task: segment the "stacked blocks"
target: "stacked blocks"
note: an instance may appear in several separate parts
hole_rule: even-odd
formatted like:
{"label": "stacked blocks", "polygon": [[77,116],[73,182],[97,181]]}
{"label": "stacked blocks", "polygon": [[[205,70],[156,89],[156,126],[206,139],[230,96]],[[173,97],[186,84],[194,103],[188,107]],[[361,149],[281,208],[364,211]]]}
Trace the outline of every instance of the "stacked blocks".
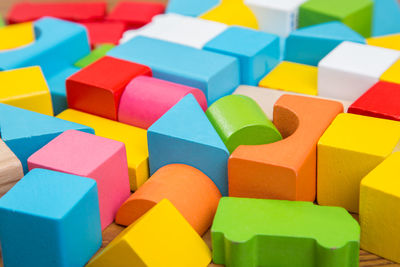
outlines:
{"label": "stacked blocks", "polygon": [[0,141],[0,198],[12,188],[23,176],[23,171],[21,163],[15,155],[1,139]]}
{"label": "stacked blocks", "polygon": [[5,50],[14,49],[29,45],[35,40],[35,36],[33,24],[34,23],[28,22],[26,23],[17,24],[13,25],[9,25],[5,27],[0,27],[0,41],[1,39],[0,47],[0,51]]}

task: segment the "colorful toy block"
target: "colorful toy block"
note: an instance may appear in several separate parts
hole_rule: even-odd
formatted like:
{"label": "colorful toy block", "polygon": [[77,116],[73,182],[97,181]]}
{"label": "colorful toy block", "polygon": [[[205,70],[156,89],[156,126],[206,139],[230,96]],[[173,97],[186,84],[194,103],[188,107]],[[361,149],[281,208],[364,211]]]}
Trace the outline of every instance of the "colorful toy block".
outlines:
{"label": "colorful toy block", "polygon": [[275,35],[249,29],[242,27],[229,27],[229,28],[208,42],[202,49],[239,58],[241,77],[241,84],[253,85],[257,85],[260,80],[278,64],[280,57],[280,44],[279,37]]}
{"label": "colorful toy block", "polygon": [[366,38],[371,36],[372,32],[372,23],[374,4],[373,0],[354,0],[350,1],[344,0],[327,1],[323,0],[308,0],[300,6],[299,17],[299,26],[300,28],[331,21],[340,21],[342,22]]}
{"label": "colorful toy block", "polygon": [[118,117],[118,109],[121,96],[127,84],[134,78],[141,75],[152,75],[151,69],[143,65],[107,56],[102,58],[85,68],[76,73],[67,79],[66,83],[68,106],[70,108],[86,112],[116,121]]}
{"label": "colorful toy block", "polygon": [[356,220],[342,208],[332,207],[321,207],[308,202],[297,202],[274,200],[248,199],[241,198],[221,198],[211,231],[212,235],[213,263],[239,267],[272,266],[282,267],[291,266],[310,266],[329,267],[358,266],[359,250],[360,228]]}
{"label": "colorful toy block", "polygon": [[118,114],[118,121],[134,126],[147,129],[185,96],[189,94],[193,95],[204,111],[207,109],[207,102],[204,94],[201,90],[194,88],[146,76],[140,76],[133,79],[126,87],[121,97]]}
{"label": "colorful toy block", "polygon": [[184,267],[188,266],[199,267],[207,266],[211,260],[211,253],[206,244],[174,206],[166,198],[151,209],[136,222],[132,224],[122,232],[102,251],[90,261],[87,267],[100,267],[115,266],[126,267],[130,266],[145,267],[161,266],[170,267]]}
{"label": "colorful toy block", "polygon": [[400,123],[395,121],[381,119],[351,114],[340,114],[332,123],[318,142],[318,176],[317,189],[318,195],[317,200],[320,205],[337,206],[343,207],[351,212],[358,213],[359,207],[360,181],[372,170],[390,155],[397,147],[400,140]]}
{"label": "colorful toy block", "polygon": [[207,118],[194,96],[189,94],[183,98],[148,129],[148,143],[149,153],[150,173],[154,174],[157,170],[166,165],[176,163],[180,163],[189,165],[198,169],[208,176],[217,186],[222,195],[227,195],[228,191],[227,168],[227,162],[229,153],[220,137]]}
{"label": "colorful toy block", "polygon": [[47,170],[37,169],[30,172],[5,195],[0,200],[0,237],[2,241],[2,250],[4,265],[9,267],[26,266],[57,267],[70,266],[84,266],[100,247],[102,240],[96,182],[91,179]]}
{"label": "colorful toy block", "polygon": [[365,43],[365,39],[361,35],[354,31],[344,24],[338,21],[334,21],[302,28],[292,32],[290,34],[286,41],[285,60],[293,62],[315,66],[317,66],[320,61],[335,48],[344,41],[349,41],[359,43]]}
{"label": "colorful toy block", "polygon": [[360,213],[361,235],[361,245],[362,249],[396,262],[400,262],[400,256],[398,252],[400,232],[397,226],[400,219],[400,214],[396,208],[400,203],[400,185],[398,177],[400,162],[400,151],[391,155],[373,170],[365,177],[361,180],[360,199]]}
{"label": "colorful toy block", "polygon": [[40,67],[36,66],[34,67],[30,67],[0,72],[0,102],[6,104],[29,110],[48,115],[53,116],[53,110],[50,92]]}
{"label": "colorful toy block", "polygon": [[13,49],[20,48],[32,44],[35,40],[35,36],[33,24],[34,23],[28,22],[27,23],[23,23],[12,25],[5,26],[0,28],[0,51]]}
{"label": "colorful toy block", "polygon": [[183,15],[188,16],[196,17],[200,16],[213,8],[219,4],[221,0],[204,0],[200,1],[196,0],[170,0],[167,5],[166,12],[167,13],[174,13]]}
{"label": "colorful toy block", "polygon": [[357,99],[377,82],[383,73],[400,58],[400,51],[393,50],[350,42],[343,42],[324,58],[320,62],[318,66],[318,89],[319,95],[326,97],[330,97],[353,101]]}
{"label": "colorful toy block", "polygon": [[2,16],[0,14],[0,27],[4,27],[5,26],[4,21]]}
{"label": "colorful toy block", "polygon": [[400,84],[400,58],[399,60],[395,62],[392,66],[385,71],[380,78],[380,80],[395,83]]}
{"label": "colorful toy block", "polygon": [[5,194],[24,176],[22,167],[21,163],[15,155],[1,139],[0,141],[0,198]]}
{"label": "colorful toy block", "polygon": [[369,45],[381,47],[390,49],[399,50],[400,50],[400,32],[399,34],[395,34],[377,37],[372,37],[367,39],[367,44]]}
{"label": "colorful toy block", "polygon": [[232,154],[229,159],[228,166],[229,196],[240,197],[309,201],[314,201],[316,196],[317,156],[317,144],[319,139],[337,115],[343,111],[343,105],[338,102],[307,97],[288,95],[283,95],[274,105],[274,124],[285,140],[265,145],[251,146],[239,146]]}
{"label": "colorful toy block", "polygon": [[267,88],[280,90],[298,93],[309,95],[318,95],[318,68],[313,66],[295,63],[286,61],[283,61],[260,81],[259,86]]}
{"label": "colorful toy block", "polygon": [[94,179],[97,183],[98,195],[100,211],[101,225],[102,230],[112,223],[119,208],[130,195],[130,188],[127,161],[126,153],[124,144],[120,142],[94,135],[72,130],[64,132],[28,158],[28,164],[29,170],[37,168],[48,169]]}
{"label": "colorful toy block", "polygon": [[374,0],[373,26],[372,27],[372,36],[379,36],[391,34],[395,34],[400,32],[400,3],[396,0]]}
{"label": "colorful toy block", "polygon": [[139,63],[148,66],[153,70],[153,77],[197,88],[202,90],[206,96],[209,105],[221,97],[231,93],[238,86],[240,81],[239,72],[239,64],[236,58],[207,51],[199,50],[194,48],[142,36],[138,36],[108,52],[109,56]]}
{"label": "colorful toy block", "polygon": [[105,44],[112,44],[117,45],[123,34],[126,28],[125,24],[120,22],[107,22],[101,21],[103,22],[93,22],[81,23],[87,28],[89,35],[90,45],[94,48],[100,45]]}
{"label": "colorful toy block", "polygon": [[148,155],[147,140],[147,136],[145,130],[121,123],[86,113],[71,109],[68,109],[58,115],[57,117],[65,120],[90,126],[95,129],[96,135],[118,141],[124,143],[126,149],[128,165],[131,190],[135,190],[141,186],[149,177]]}
{"label": "colorful toy block", "polygon": [[221,98],[207,109],[206,115],[214,127],[231,154],[239,145],[255,145],[268,144],[282,140],[282,136],[271,121],[267,117],[263,111],[254,100],[248,97],[239,95],[232,95]]}
{"label": "colorful toy block", "polygon": [[215,185],[207,176],[197,169],[187,165],[179,164],[171,164],[160,168],[147,182],[128,198],[118,211],[116,218],[116,223],[128,226],[137,220],[151,208],[164,199],[168,199],[185,218],[199,235],[203,235],[208,230],[212,223],[221,195],[218,189]]}
{"label": "colorful toy block", "polygon": [[108,51],[115,47],[115,45],[111,44],[104,44],[97,47],[93,50],[90,53],[90,54],[77,61],[74,65],[75,67],[80,68],[84,68],[100,59],[105,56]]}

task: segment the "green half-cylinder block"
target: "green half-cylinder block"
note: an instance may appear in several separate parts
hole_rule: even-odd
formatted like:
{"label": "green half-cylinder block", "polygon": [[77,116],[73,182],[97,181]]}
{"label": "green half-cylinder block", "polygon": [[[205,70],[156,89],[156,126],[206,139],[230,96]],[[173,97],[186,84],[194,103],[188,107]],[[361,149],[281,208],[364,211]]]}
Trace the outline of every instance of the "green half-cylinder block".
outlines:
{"label": "green half-cylinder block", "polygon": [[237,198],[225,197],[221,199],[211,228],[212,240],[213,262],[217,264],[224,264],[228,267],[265,267],[269,266],[280,267],[298,267],[302,266],[313,267],[357,267],[359,262],[359,250],[360,228],[357,222],[345,209],[337,207],[317,206],[310,202],[300,202],[275,200]]}
{"label": "green half-cylinder block", "polygon": [[332,21],[340,21],[348,26],[366,38],[371,36],[372,33],[373,11],[374,4],[372,0],[309,0],[300,6],[299,17],[299,28]]}
{"label": "green half-cylinder block", "polygon": [[105,44],[99,46],[95,49],[89,54],[75,63],[74,65],[79,68],[83,68],[93,63],[101,58],[106,55],[106,53],[110,50],[116,46],[112,44]]}
{"label": "green half-cylinder block", "polygon": [[240,145],[255,145],[266,144],[282,140],[282,136],[272,122],[268,118],[263,111],[255,101],[247,96],[237,95],[229,95],[220,99],[211,105],[206,112],[208,118],[231,153]]}

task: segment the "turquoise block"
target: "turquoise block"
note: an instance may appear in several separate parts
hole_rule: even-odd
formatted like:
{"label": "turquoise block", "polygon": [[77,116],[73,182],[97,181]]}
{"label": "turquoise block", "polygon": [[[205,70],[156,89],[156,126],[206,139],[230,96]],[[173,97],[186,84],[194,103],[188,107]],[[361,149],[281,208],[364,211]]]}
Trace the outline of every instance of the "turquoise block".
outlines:
{"label": "turquoise block", "polygon": [[77,130],[94,134],[94,130],[92,128],[82,125],[67,121],[54,117],[45,115],[11,106],[4,104],[0,104],[0,130],[1,138],[20,160],[22,164],[25,174],[28,170],[27,165],[27,159],[30,156],[64,131],[71,130]]}
{"label": "turquoise block", "polygon": [[231,56],[235,57],[239,60],[241,75],[241,84],[257,86],[260,80],[274,68],[279,63],[280,55],[280,38],[276,35],[262,32],[242,27],[229,27],[229,28],[206,44],[202,49],[206,50]]}
{"label": "turquoise block", "polygon": [[209,104],[211,104],[220,98],[233,92],[238,86],[240,82],[239,71],[239,63],[237,59],[233,57],[207,51],[201,50],[186,46],[141,36],[138,36],[125,43],[114,48],[107,53],[110,56],[146,65],[152,69],[154,77],[165,80],[197,88],[203,91],[207,99]]}
{"label": "turquoise block", "polygon": [[168,4],[166,9],[166,13],[174,13],[183,15],[188,16],[198,17],[213,8],[217,6],[220,2],[220,0],[170,0]]}
{"label": "turquoise block", "polygon": [[207,175],[216,185],[222,194],[226,196],[228,193],[227,164],[229,156],[229,152],[196,100],[193,95],[189,94],[174,106],[149,128],[147,133],[148,141],[150,172],[152,174],[165,165],[176,163],[186,164],[195,167]]}
{"label": "turquoise block", "polygon": [[342,23],[340,22],[330,22],[326,23],[316,25],[299,29],[291,33],[286,41],[285,55],[284,60],[298,63],[317,66],[319,62],[323,58],[341,43],[344,41],[348,41],[360,43],[366,43],[365,38]]}
{"label": "turquoise block", "polygon": [[61,267],[84,266],[101,246],[102,240],[97,188],[95,180],[83,177],[42,169],[34,169],[23,178],[4,196],[0,200],[0,236],[4,265],[8,267],[19,267],[23,266],[38,267]]}
{"label": "turquoise block", "polygon": [[373,36],[380,36],[392,34],[400,33],[400,3],[396,0],[374,0],[373,28],[372,33]]}

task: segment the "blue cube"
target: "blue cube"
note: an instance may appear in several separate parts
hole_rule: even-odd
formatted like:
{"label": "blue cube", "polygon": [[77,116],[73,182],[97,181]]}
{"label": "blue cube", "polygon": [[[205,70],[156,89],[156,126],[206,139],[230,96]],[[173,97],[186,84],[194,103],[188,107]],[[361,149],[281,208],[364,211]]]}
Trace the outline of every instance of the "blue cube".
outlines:
{"label": "blue cube", "polygon": [[220,4],[221,0],[170,0],[168,3],[166,10],[166,13],[174,13],[183,15],[187,16],[198,17]]}

